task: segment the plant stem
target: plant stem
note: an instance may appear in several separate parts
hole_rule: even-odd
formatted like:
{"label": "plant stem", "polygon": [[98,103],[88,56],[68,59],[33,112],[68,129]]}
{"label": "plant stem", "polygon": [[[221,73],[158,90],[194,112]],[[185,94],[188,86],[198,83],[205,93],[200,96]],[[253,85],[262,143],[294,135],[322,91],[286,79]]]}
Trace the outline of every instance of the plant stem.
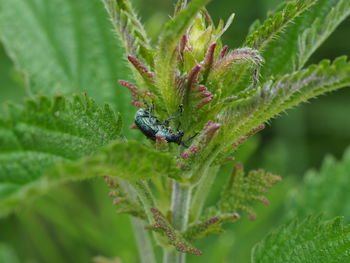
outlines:
{"label": "plant stem", "polygon": [[177,259],[179,255],[179,252],[178,252],[174,250],[170,250],[164,249],[163,259],[163,263],[173,263],[178,262]]}
{"label": "plant stem", "polygon": [[[173,182],[172,197],[171,212],[172,210],[172,222],[174,227],[179,231],[184,231],[187,227],[189,215],[189,210],[191,201],[192,187],[191,185],[184,185],[174,180]],[[178,252],[173,250],[174,251],[165,251],[164,258],[164,263],[185,263],[186,259],[186,254]]]}
{"label": "plant stem", "polygon": [[202,212],[202,210],[208,195],[214,182],[217,173],[219,169],[219,166],[214,166],[209,168],[204,172],[200,181],[196,188],[195,193],[193,197],[191,209],[191,220],[193,221],[197,220],[200,216]]}
{"label": "plant stem", "polygon": [[144,221],[143,223],[140,219],[133,217],[131,217],[131,219],[134,231],[136,241],[139,253],[140,262],[143,263],[156,263],[156,261],[149,234],[144,228]]}
{"label": "plant stem", "polygon": [[172,203],[171,209],[172,211],[172,218],[174,227],[178,230],[181,231],[185,230],[187,226],[189,215],[189,210],[191,198],[192,188],[192,186],[188,185],[184,185],[174,180],[173,182]]}

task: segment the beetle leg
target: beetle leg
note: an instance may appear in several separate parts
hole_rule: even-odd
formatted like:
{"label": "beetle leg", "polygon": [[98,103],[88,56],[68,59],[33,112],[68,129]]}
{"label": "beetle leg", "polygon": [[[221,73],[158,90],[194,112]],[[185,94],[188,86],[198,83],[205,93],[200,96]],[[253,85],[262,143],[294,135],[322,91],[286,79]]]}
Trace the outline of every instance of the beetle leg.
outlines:
{"label": "beetle leg", "polygon": [[182,145],[187,148],[190,147],[185,143],[187,143],[198,135],[198,133],[195,133],[194,135],[181,142],[181,146]]}

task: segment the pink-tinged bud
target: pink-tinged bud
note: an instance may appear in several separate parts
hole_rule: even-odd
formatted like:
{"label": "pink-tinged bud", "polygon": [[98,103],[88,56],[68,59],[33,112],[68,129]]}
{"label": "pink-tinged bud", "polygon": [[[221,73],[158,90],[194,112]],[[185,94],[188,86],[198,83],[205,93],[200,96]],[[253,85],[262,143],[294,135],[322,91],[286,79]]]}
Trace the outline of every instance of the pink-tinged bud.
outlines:
{"label": "pink-tinged bud", "polygon": [[116,197],[117,193],[114,191],[110,191],[112,192],[109,192],[108,196],[109,198],[113,198]]}
{"label": "pink-tinged bud", "polygon": [[240,219],[240,215],[237,213],[233,213],[232,216],[233,219]]}
{"label": "pink-tinged bud", "polygon": [[191,152],[193,153],[197,153],[199,150],[198,146],[192,146],[190,149]]}
{"label": "pink-tinged bud", "polygon": [[129,129],[139,129],[137,125],[135,124],[133,124],[129,126]]}
{"label": "pink-tinged bud", "polygon": [[137,87],[133,84],[127,81],[123,80],[119,80],[118,83],[123,86],[129,89],[133,95],[135,95],[139,93],[139,91]]}
{"label": "pink-tinged bud", "polygon": [[164,136],[157,134],[154,136],[156,137],[156,141],[162,142],[166,143],[167,142]]}
{"label": "pink-tinged bud", "polygon": [[207,91],[207,87],[203,86],[205,85],[199,85],[201,86],[197,86],[198,91],[200,92]]}
{"label": "pink-tinged bud", "polygon": [[143,93],[145,96],[151,97],[155,97],[156,96],[147,90],[144,90]]}
{"label": "pink-tinged bud", "polygon": [[150,211],[155,214],[159,214],[159,210],[155,208],[150,208]]}
{"label": "pink-tinged bud", "polygon": [[185,152],[181,154],[181,158],[185,160],[189,158],[189,154]]}
{"label": "pink-tinged bud", "polygon": [[263,198],[260,200],[265,206],[269,206],[270,204],[269,200],[265,198]]}
{"label": "pink-tinged bud", "polygon": [[226,54],[227,51],[229,47],[226,45],[221,49],[220,53],[220,57],[223,58]]}
{"label": "pink-tinged bud", "polygon": [[209,91],[206,91],[202,92],[197,96],[194,98],[197,99],[204,98],[213,97],[212,93],[209,92]]}
{"label": "pink-tinged bud", "polygon": [[134,106],[139,108],[142,107],[142,103],[140,101],[136,100],[132,100],[131,104]]}
{"label": "pink-tinged bud", "polygon": [[153,79],[154,75],[151,71],[150,73],[149,71],[144,64],[135,57],[128,55],[128,59],[133,65],[142,76],[147,78],[149,79]]}
{"label": "pink-tinged bud", "polygon": [[247,136],[251,136],[256,133],[264,129],[265,128],[265,124],[261,124],[259,125],[248,132]]}
{"label": "pink-tinged bud", "polygon": [[113,202],[114,205],[117,205],[123,202],[123,199],[121,198],[116,198],[118,199],[114,199]]}
{"label": "pink-tinged bud", "polygon": [[256,214],[255,213],[251,213],[250,215],[249,213],[249,218],[251,221],[255,221],[256,219]]}
{"label": "pink-tinged bud", "polygon": [[208,104],[213,100],[214,96],[213,95],[211,96],[206,98],[198,103],[195,107],[196,111],[197,110],[206,105],[207,104]]}
{"label": "pink-tinged bud", "polygon": [[211,121],[208,121],[204,128],[204,142],[208,142],[215,134],[220,127],[221,127],[220,123],[215,123]]}
{"label": "pink-tinged bud", "polygon": [[196,65],[188,74],[187,78],[188,88],[192,88],[197,86],[198,82],[198,76],[201,69],[201,67],[200,65]]}
{"label": "pink-tinged bud", "polygon": [[215,43],[214,43],[210,45],[208,49],[204,60],[202,64],[203,67],[206,68],[210,68],[213,63],[214,59],[214,55],[215,49],[217,44]]}
{"label": "pink-tinged bud", "polygon": [[202,97],[208,97],[213,96],[209,91],[208,92],[204,92],[202,93]]}
{"label": "pink-tinged bud", "polygon": [[206,225],[211,225],[216,223],[219,222],[219,218],[217,217],[212,217],[214,218],[210,218],[210,219],[206,221]]}
{"label": "pink-tinged bud", "polygon": [[243,135],[245,136],[240,136],[238,140],[239,141],[237,141],[233,143],[232,144],[232,145],[234,148],[240,146],[242,144],[244,144],[242,143],[250,137]]}
{"label": "pink-tinged bud", "polygon": [[183,55],[183,51],[184,51],[186,47],[188,42],[188,38],[187,34],[184,34],[181,39],[180,41],[179,48],[179,52],[181,56]]}
{"label": "pink-tinged bud", "polygon": [[104,178],[104,180],[107,184],[111,184],[113,181],[113,179],[111,177],[107,176]]}

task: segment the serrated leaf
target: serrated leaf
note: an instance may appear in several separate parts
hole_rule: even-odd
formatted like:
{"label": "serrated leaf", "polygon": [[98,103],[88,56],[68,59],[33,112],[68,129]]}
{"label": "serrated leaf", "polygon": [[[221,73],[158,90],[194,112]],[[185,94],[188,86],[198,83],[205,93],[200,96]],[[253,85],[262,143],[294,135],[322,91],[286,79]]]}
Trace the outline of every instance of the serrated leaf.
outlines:
{"label": "serrated leaf", "polygon": [[175,160],[168,154],[160,152],[135,141],[130,141],[128,142],[115,142],[110,145],[98,153],[92,156],[84,158],[78,161],[56,166],[54,170],[50,173],[50,177],[61,178],[70,177],[74,178],[83,174],[87,177],[104,176],[116,176],[129,181],[136,181],[140,179],[145,179],[158,176],[165,176],[176,177],[179,170],[176,166]]}
{"label": "serrated leaf", "polygon": [[350,198],[350,148],[348,148],[345,153],[343,159],[340,161],[336,161],[333,157],[329,156],[325,159],[320,170],[320,171],[311,170],[307,172],[304,178],[303,183],[298,190],[294,192],[290,199],[288,209],[290,216],[297,216],[302,217],[313,213],[324,212],[328,219],[338,215],[344,216],[346,222],[350,222],[350,210],[348,205]]}
{"label": "serrated leaf", "polygon": [[102,0],[109,14],[112,23],[120,38],[123,40],[124,46],[128,54],[142,59],[150,68],[152,70],[154,66],[154,60],[153,56],[154,51],[150,45],[150,42],[141,22],[138,19],[136,14],[131,5],[130,1],[124,0]]}
{"label": "serrated leaf", "polygon": [[350,230],[350,226],[343,226],[343,219],[339,217],[322,223],[320,216],[311,216],[301,221],[293,220],[292,222],[281,227],[276,231],[270,234],[253,248],[252,255],[252,263],[315,263],[330,263],[349,262],[350,258],[350,239],[349,241]]}
{"label": "serrated leaf", "polygon": [[255,202],[259,201],[267,205],[268,201],[265,194],[272,185],[282,179],[280,177],[266,172],[262,170],[251,171],[246,175],[243,169],[243,166],[239,164],[235,166],[227,184],[225,184],[225,188],[222,193],[221,198],[217,206],[221,214],[222,213],[226,213],[243,212],[248,214],[253,221],[257,217],[252,207]]}
{"label": "serrated leaf", "polygon": [[[225,123],[227,123],[227,129],[223,132],[232,134],[232,142],[238,139],[242,134],[246,134],[255,127],[287,109],[316,96],[340,88],[345,87],[350,85],[350,64],[345,57],[340,57],[331,64],[327,59],[316,65],[312,65],[303,70],[282,76],[276,77],[265,83],[250,96],[246,99],[239,100],[233,104],[223,117]],[[232,152],[232,145],[226,145],[226,152]]]}
{"label": "serrated leaf", "polygon": [[323,19],[317,18],[310,27],[309,27],[299,36],[297,46],[298,52],[294,55],[297,59],[295,69],[301,69],[315,51],[329,36],[337,27],[344,19],[350,15],[350,1],[346,0],[340,0],[331,9]]}
{"label": "serrated leaf", "polygon": [[[251,31],[247,37],[245,43],[242,45],[245,47],[251,47],[257,50],[262,56],[266,61],[263,71],[270,68],[270,60],[275,58],[271,58],[263,52],[266,46],[271,42],[273,43],[276,38],[283,38],[284,36],[283,32],[285,31],[286,27],[294,21],[297,17],[305,14],[308,9],[312,7],[317,0],[297,0],[295,1],[285,1],[276,12],[271,14],[267,18],[263,23],[255,22],[251,27]],[[233,72],[233,79],[236,87],[244,86],[248,84],[249,78],[248,76],[249,66],[247,63],[243,63],[243,64],[236,66]]]}
{"label": "serrated leaf", "polygon": [[268,42],[272,40],[282,32],[285,27],[314,4],[317,0],[298,0],[294,1],[285,1],[284,5],[275,13],[269,16],[263,23],[259,25],[257,24],[253,25],[254,30],[248,35],[246,40],[243,46],[251,47],[258,50],[262,50]]}
{"label": "serrated leaf", "polygon": [[8,53],[14,61],[16,65],[25,75],[31,94],[49,95],[78,93],[85,92],[99,103],[107,102],[125,114],[128,120],[132,120],[132,112],[128,113],[129,105],[129,95],[127,91],[116,85],[116,80],[128,78],[129,70],[124,62],[124,53],[112,32],[110,24],[106,18],[107,14],[100,0],[81,0],[77,1],[65,0],[10,0],[0,0],[1,7],[0,12],[0,37]]}
{"label": "serrated leaf", "polygon": [[160,233],[161,234],[166,237],[167,241],[171,246],[175,247],[177,251],[184,253],[188,253],[196,255],[201,255],[202,253],[203,252],[193,246],[190,242],[188,242],[178,230],[176,230],[172,224],[168,222],[167,218],[157,209],[155,208],[151,208],[152,215],[155,223],[154,225],[148,226],[146,228]]}
{"label": "serrated leaf", "polygon": [[[55,163],[76,160],[84,156],[93,154],[102,147],[112,141],[121,137],[121,119],[107,106],[100,108],[91,98],[75,96],[71,100],[57,95],[53,100],[43,97],[33,100],[29,100],[24,107],[10,106],[7,110],[8,114],[0,120],[0,215],[4,215],[22,202],[46,191],[51,182],[44,175]],[[79,176],[84,178],[85,174]]]}
{"label": "serrated leaf", "polygon": [[316,4],[312,6],[309,10],[295,20],[283,33],[280,37],[266,47],[266,50],[263,55],[266,60],[266,65],[262,70],[263,77],[267,77],[273,74],[273,75],[289,73],[295,70],[301,69],[311,55],[335,29],[346,17],[350,15],[350,2],[347,0],[318,0]]}

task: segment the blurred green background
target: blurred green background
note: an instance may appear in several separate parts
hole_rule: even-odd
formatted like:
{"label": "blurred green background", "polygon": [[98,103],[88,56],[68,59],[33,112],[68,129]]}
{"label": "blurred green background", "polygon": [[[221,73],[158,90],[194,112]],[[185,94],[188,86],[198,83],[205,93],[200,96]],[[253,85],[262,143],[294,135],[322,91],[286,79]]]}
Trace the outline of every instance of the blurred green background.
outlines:
{"label": "blurred green background", "polygon": [[[350,89],[346,88],[318,98],[289,111],[270,122],[267,128],[244,145],[237,159],[246,163],[247,169],[263,168],[283,176],[284,181],[276,186],[269,195],[271,203],[269,207],[257,206],[258,218],[254,223],[244,218],[238,223],[226,227],[228,232],[220,236],[212,236],[195,244],[206,253],[205,262],[230,262],[245,263],[250,261],[250,248],[283,219],[283,204],[288,191],[300,182],[304,173],[310,168],[318,168],[325,155],[329,153],[340,158],[344,150],[350,143]],[[84,263],[91,262],[92,257],[98,255],[121,258],[123,262],[138,262],[138,256],[129,218],[115,213],[111,200],[107,197],[108,191],[102,180],[92,180],[88,182],[72,184],[56,190],[22,209],[16,214],[0,220],[0,263],[18,262],[49,263],[58,263],[65,262]],[[274,9],[280,0],[249,0],[243,1],[221,0],[213,0],[207,8],[216,22],[221,18],[226,19],[233,11],[236,15],[234,22],[224,36],[224,42],[233,48],[241,46],[250,24],[257,18],[263,19],[268,11]],[[16,69],[11,59],[2,46],[0,46],[0,102],[12,101],[21,102],[26,95],[23,77]],[[164,23],[173,11],[174,0],[133,0],[135,5],[150,35],[155,38]],[[350,20],[348,17],[313,56],[310,63],[315,63],[324,58],[332,59],[341,55],[350,55]],[[229,166],[222,169],[211,198],[214,198],[230,169]],[[202,257],[189,256],[189,262],[204,262]],[[135,111],[130,105],[129,113]]]}

